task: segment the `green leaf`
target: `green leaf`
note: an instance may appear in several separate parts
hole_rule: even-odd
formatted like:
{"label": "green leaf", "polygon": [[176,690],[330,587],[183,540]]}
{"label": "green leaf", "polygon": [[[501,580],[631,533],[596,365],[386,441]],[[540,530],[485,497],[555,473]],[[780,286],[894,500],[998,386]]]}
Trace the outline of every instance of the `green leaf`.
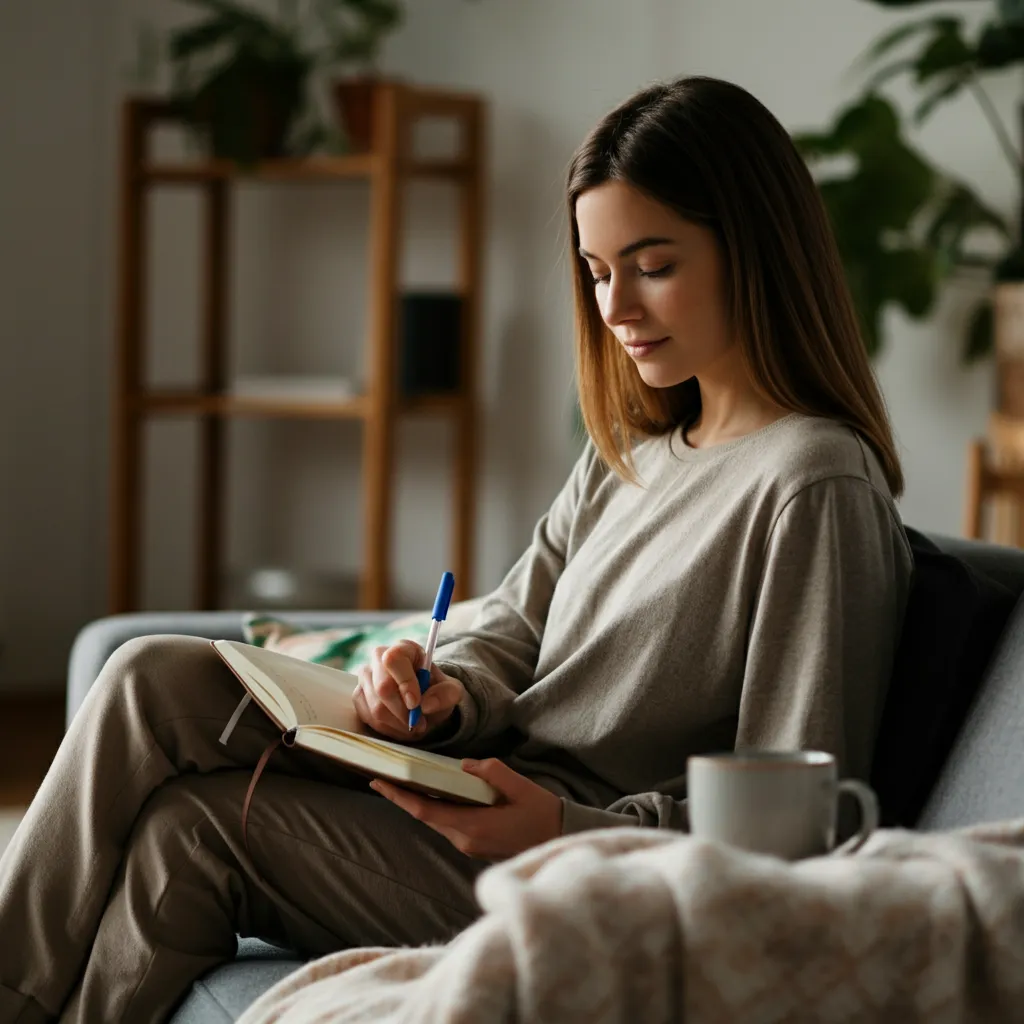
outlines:
{"label": "green leaf", "polygon": [[977,63],[980,68],[989,69],[1003,68],[1024,61],[1024,23],[987,23],[982,31],[976,46]]}
{"label": "green leaf", "polygon": [[916,78],[919,84],[926,82],[937,75],[948,71],[970,67],[974,60],[974,52],[960,34],[961,25],[957,19],[948,19],[919,56],[916,62]]}
{"label": "green leaf", "polygon": [[934,255],[926,249],[908,248],[886,252],[879,262],[879,270],[886,275],[886,290],[892,299],[904,308],[910,316],[921,319],[929,312],[934,302],[937,279]]}
{"label": "green leaf", "polygon": [[821,158],[833,155],[842,149],[832,132],[825,133],[817,132],[797,132],[792,135],[794,143],[807,161],[812,162]]}
{"label": "green leaf", "polygon": [[939,192],[937,199],[923,220],[923,241],[936,255],[940,273],[945,275],[962,266],[988,266],[992,262],[986,258],[974,256],[965,250],[965,242],[972,233],[979,230],[992,230],[1008,240],[1009,231],[1004,219],[996,212],[984,204],[970,188],[960,183],[955,183]]}
{"label": "green leaf", "polygon": [[894,137],[899,132],[899,117],[891,103],[879,96],[870,94],[839,112],[836,128],[836,137],[848,145],[856,146],[860,141]]}
{"label": "green leaf", "polygon": [[931,91],[915,108],[912,117],[915,124],[922,124],[938,105],[957,94],[969,81],[970,75],[958,73]]}
{"label": "green leaf", "polygon": [[313,13],[329,43],[320,57],[322,63],[358,61],[372,61],[376,56],[385,35],[401,23],[402,7],[396,0],[313,0]]}
{"label": "green leaf", "polygon": [[172,59],[177,60],[188,57],[202,50],[212,48],[221,43],[237,31],[236,25],[230,21],[218,17],[195,25],[172,32],[169,39],[169,51]]}
{"label": "green leaf", "polygon": [[879,232],[886,229],[904,230],[932,193],[936,177],[930,166],[901,140],[897,113],[888,101],[878,96],[868,96],[840,111],[832,131],[797,137],[796,142],[811,162],[820,155],[851,154],[857,167],[854,174],[834,177],[818,185],[842,221],[842,230],[847,246],[857,249],[872,245]]}
{"label": "green leaf", "polygon": [[1003,282],[1024,282],[1024,247],[1019,244],[1010,250],[998,264],[994,275],[996,281]]}
{"label": "green leaf", "polygon": [[252,9],[232,0],[177,0],[177,2],[187,6],[192,6],[229,20],[237,24],[268,26],[272,23],[265,17]]}
{"label": "green leaf", "polygon": [[1011,23],[1024,21],[1024,0],[997,0],[997,7],[1001,20]]}
{"label": "green leaf", "polygon": [[972,312],[968,324],[967,334],[962,354],[963,361],[969,364],[974,363],[990,355],[994,349],[994,312],[991,299],[987,298],[981,301]]}
{"label": "green leaf", "polygon": [[867,90],[871,92],[898,75],[912,72],[917,83],[922,85],[941,77],[941,84],[931,90],[917,108],[917,121],[926,118],[938,104],[951,97],[966,83],[976,63],[976,54],[964,37],[962,18],[943,16],[905,24],[883,37],[868,50],[866,63],[870,63],[871,55],[886,52],[915,33],[928,33],[929,37],[917,55],[903,58],[877,70],[868,81]]}
{"label": "green leaf", "polygon": [[293,30],[299,25],[299,5],[298,0],[278,0],[278,19],[282,24],[287,26]]}
{"label": "green leaf", "polygon": [[891,104],[879,96],[869,96],[839,112],[832,128],[796,137],[801,149],[813,163],[816,156],[850,155],[855,165],[853,171],[829,169],[817,183],[827,209],[868,351],[875,354],[883,344],[882,328],[885,309],[895,303],[913,317],[925,317],[934,306],[938,284],[954,268],[954,257],[962,257],[966,236],[977,227],[1001,228],[1001,219],[964,186],[948,184],[902,137],[897,113]]}
{"label": "green leaf", "polygon": [[926,21],[916,21],[903,23],[873,42],[857,61],[858,65],[865,66],[875,62],[881,57],[914,35],[932,29],[935,22],[948,19],[937,19]]}
{"label": "green leaf", "polygon": [[928,3],[940,2],[938,0],[867,0],[875,5],[890,8],[902,8],[914,6],[919,6]]}
{"label": "green leaf", "polygon": [[902,74],[916,70],[916,58],[905,58],[876,70],[868,79],[865,88],[865,92],[872,93],[892,79]]}

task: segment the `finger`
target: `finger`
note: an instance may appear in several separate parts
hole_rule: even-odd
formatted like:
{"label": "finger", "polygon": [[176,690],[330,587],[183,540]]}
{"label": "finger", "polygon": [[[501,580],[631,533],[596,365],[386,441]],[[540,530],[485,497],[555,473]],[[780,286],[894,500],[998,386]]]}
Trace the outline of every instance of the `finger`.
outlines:
{"label": "finger", "polygon": [[509,801],[513,801],[519,796],[536,784],[524,776],[516,772],[498,758],[489,758],[484,760],[463,759],[461,763],[463,770],[482,779],[490,784]]}
{"label": "finger", "polygon": [[435,715],[445,712],[450,712],[460,701],[464,692],[464,688],[461,683],[448,677],[441,676],[439,681],[431,685],[422,697],[421,706],[424,715]]}
{"label": "finger", "polygon": [[433,828],[445,828],[464,834],[475,829],[474,815],[478,815],[486,808],[469,808],[443,800],[432,799],[380,779],[374,779],[369,786],[404,810],[412,816]]}
{"label": "finger", "polygon": [[415,642],[406,640],[393,645],[385,650],[382,656],[382,661],[397,685],[406,710],[419,706],[421,694],[419,685],[415,672],[416,667],[424,662],[425,653]]}
{"label": "finger", "polygon": [[372,688],[376,700],[380,701],[390,714],[382,716],[382,720],[388,721],[394,728],[403,723],[407,725],[408,711],[391,670],[383,661],[383,656],[390,649],[384,646],[377,646],[372,652]]}
{"label": "finger", "polygon": [[358,716],[376,733],[398,742],[409,743],[421,740],[428,729],[428,723],[422,718],[413,729],[409,730],[407,720],[403,720],[400,724],[396,724],[394,719],[381,702],[377,706],[380,713],[374,714],[361,688],[359,692],[353,697]]}
{"label": "finger", "polygon": [[468,841],[466,837],[456,829],[441,824],[432,817],[427,807],[412,802],[406,799],[411,794],[399,787],[392,786],[379,780],[370,783],[370,787],[411,815],[428,827],[449,841],[451,845],[463,852],[467,852]]}
{"label": "finger", "polygon": [[407,712],[403,711],[403,717],[398,723],[385,706],[379,701],[374,690],[369,666],[365,666],[359,670],[359,682],[353,692],[352,699],[358,718],[374,731],[400,742],[418,742],[423,738],[429,727],[427,720],[423,717],[410,732],[408,728]]}
{"label": "finger", "polygon": [[366,694],[372,687],[368,666],[359,671],[359,681],[353,691],[352,697],[353,705],[360,720],[369,726],[373,726],[373,717],[366,699]]}

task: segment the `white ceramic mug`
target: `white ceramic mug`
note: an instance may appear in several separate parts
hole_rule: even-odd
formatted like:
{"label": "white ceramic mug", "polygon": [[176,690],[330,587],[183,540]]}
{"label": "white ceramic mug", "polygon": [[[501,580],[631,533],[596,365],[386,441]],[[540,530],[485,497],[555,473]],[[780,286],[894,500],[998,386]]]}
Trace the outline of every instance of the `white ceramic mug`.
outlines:
{"label": "white ceramic mug", "polygon": [[[835,757],[821,751],[748,751],[689,757],[687,764],[688,810],[692,835],[719,841],[747,850],[793,860],[816,855],[849,853],[860,847],[878,826],[878,802],[871,788],[856,780],[838,780]],[[855,797],[860,809],[860,826],[857,833],[840,846],[835,846],[838,805],[842,793]]]}

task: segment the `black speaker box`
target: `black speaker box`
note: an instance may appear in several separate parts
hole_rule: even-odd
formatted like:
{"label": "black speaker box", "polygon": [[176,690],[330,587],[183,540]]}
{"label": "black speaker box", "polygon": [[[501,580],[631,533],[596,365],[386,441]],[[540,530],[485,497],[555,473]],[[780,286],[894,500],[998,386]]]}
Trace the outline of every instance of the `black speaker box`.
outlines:
{"label": "black speaker box", "polygon": [[460,295],[444,292],[405,293],[400,300],[398,364],[400,393],[407,396],[458,391],[460,385],[460,361],[463,303]]}

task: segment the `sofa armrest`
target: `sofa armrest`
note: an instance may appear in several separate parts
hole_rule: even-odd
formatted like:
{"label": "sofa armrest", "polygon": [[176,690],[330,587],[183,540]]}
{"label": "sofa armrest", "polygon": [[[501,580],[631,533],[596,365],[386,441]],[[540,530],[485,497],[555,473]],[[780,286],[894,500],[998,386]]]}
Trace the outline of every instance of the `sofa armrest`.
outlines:
{"label": "sofa armrest", "polygon": [[[181,634],[216,639],[242,639],[242,611],[191,612],[172,611],[113,615],[96,620],[86,625],[77,635],[70,654],[66,699],[66,725],[70,723],[109,656],[122,644],[135,637],[157,634]],[[268,612],[297,622],[314,629],[385,623],[404,614],[396,611],[322,611]]]}

